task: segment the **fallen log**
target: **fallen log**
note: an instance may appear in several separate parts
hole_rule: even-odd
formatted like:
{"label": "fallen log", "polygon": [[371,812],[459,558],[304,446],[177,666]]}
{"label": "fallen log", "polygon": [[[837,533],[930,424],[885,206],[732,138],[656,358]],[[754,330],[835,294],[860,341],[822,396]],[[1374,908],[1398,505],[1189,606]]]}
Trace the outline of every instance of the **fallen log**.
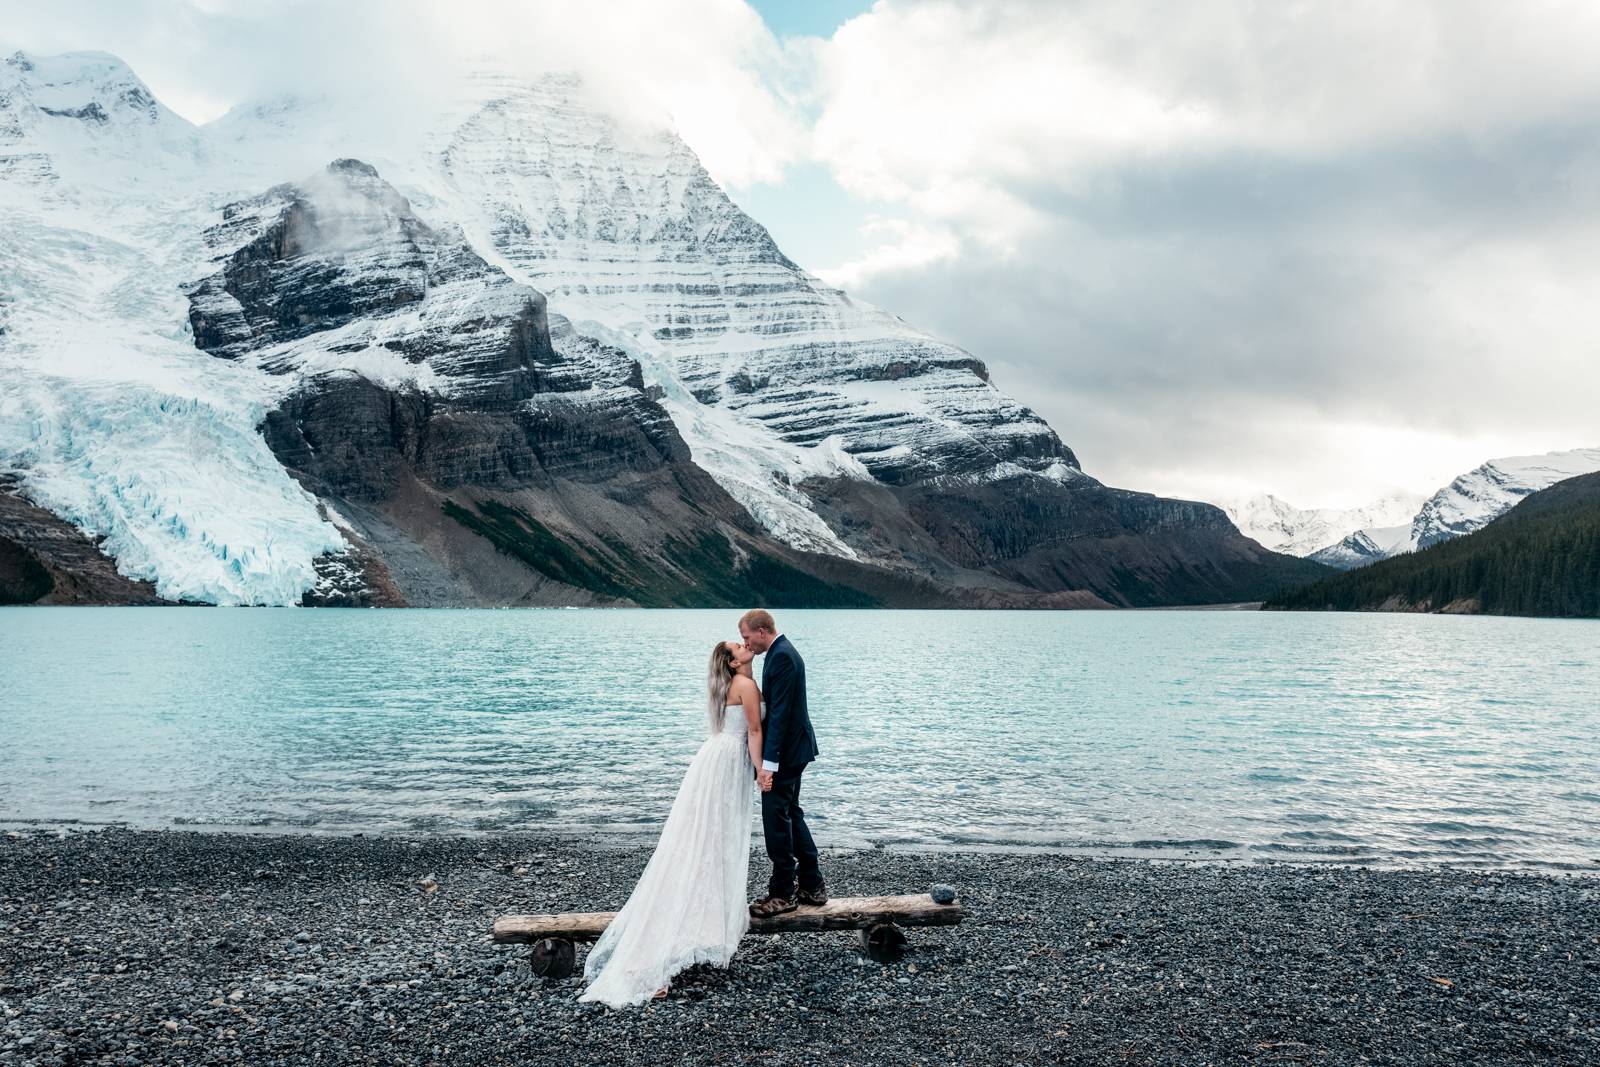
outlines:
{"label": "fallen log", "polygon": [[[904,926],[942,926],[959,924],[966,914],[958,900],[948,904],[935,903],[929,894],[832,899],[822,906],[800,905],[796,910],[776,916],[751,919],[750,934],[866,929],[887,923]],[[615,917],[615,912],[584,912],[535,915],[506,915],[494,921],[492,941],[505,943],[530,942],[552,939],[595,941]]]}
{"label": "fallen log", "polygon": [[[928,894],[833,899],[821,906],[803,905],[788,913],[770,917],[752,917],[749,932],[755,934],[841,930],[861,930],[863,949],[874,959],[893,959],[904,950],[905,938],[899,926],[945,926],[959,924],[967,913],[951,892],[941,892],[950,902],[938,903]],[[565,978],[575,969],[574,942],[596,940],[616,916],[614,911],[531,915],[507,915],[494,921],[492,941],[504,943],[533,943],[530,961],[535,972],[545,977]]]}

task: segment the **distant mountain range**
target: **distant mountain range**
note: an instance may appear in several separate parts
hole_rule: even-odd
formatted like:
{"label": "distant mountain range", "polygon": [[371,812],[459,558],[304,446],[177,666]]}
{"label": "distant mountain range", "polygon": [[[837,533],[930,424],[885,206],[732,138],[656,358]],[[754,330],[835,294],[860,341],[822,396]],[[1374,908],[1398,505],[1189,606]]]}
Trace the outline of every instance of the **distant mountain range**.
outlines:
{"label": "distant mountain range", "polygon": [[1318,564],[1263,549],[1211,505],[1107,487],[1087,474],[1050,425],[996,386],[982,361],[808,275],[718,187],[675,133],[615,119],[569,77],[522,80],[484,71],[394,121],[382,101],[285,98],[249,104],[202,128],[169,111],[118,58],[94,52],[51,57],[16,54],[0,63],[0,466],[10,489],[0,516],[0,597],[20,601],[400,605],[914,605],[1090,607],[1249,601],[1324,573]]}
{"label": "distant mountain range", "polygon": [[1467,533],[1270,598],[1266,606],[1273,609],[1393,611],[1600,617],[1600,472],[1566,479],[1527,495],[1495,519]]}
{"label": "distant mountain range", "polygon": [[1223,508],[1241,531],[1272,550],[1306,558],[1338,542],[1354,531],[1369,528],[1408,525],[1423,501],[1421,494],[1394,494],[1360,508],[1348,509],[1300,509],[1273,495],[1263,494],[1222,504]]}
{"label": "distant mountain range", "polygon": [[1480,529],[1530,494],[1570,477],[1600,470],[1600,448],[1584,448],[1538,455],[1496,458],[1460,476],[1429,498],[1393,495],[1364,508],[1346,510],[1300,510],[1268,494],[1223,505],[1240,530],[1268,547],[1346,570],[1428,546]]}

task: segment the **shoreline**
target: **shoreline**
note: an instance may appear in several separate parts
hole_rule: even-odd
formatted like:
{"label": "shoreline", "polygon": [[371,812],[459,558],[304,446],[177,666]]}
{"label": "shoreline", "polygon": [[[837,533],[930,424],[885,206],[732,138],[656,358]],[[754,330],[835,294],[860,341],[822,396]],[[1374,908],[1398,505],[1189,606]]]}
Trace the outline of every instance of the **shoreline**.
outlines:
{"label": "shoreline", "polygon": [[[8,831],[0,839],[0,1064],[114,1063],[354,1063],[719,1063],[1318,1062],[1490,1063],[1600,1060],[1600,883],[1582,876],[1543,873],[1087,858],[1051,853],[823,849],[833,895],[923,891],[936,880],[955,884],[972,916],[958,927],[909,930],[910,952],[895,965],[867,961],[851,933],[747,937],[730,969],[681,975],[668,1000],[621,1013],[575,1002],[580,983],[535,978],[522,947],[489,944],[488,928],[498,914],[619,908],[650,853],[647,846],[606,847],[560,835],[331,835],[115,829]],[[752,854],[751,892],[764,875],[764,857]]]}
{"label": "shoreline", "polygon": [[[1553,878],[1570,877],[1600,879],[1600,855],[1587,863],[1542,862],[1511,866],[1486,866],[1466,862],[1403,862],[1372,856],[1273,855],[1268,846],[1229,842],[1171,841],[1154,840],[1111,845],[967,840],[951,842],[849,838],[830,847],[837,853],[880,852],[911,855],[1003,856],[1008,855],[1054,857],[1095,862],[1139,862],[1213,865],[1243,868],[1276,866],[1314,870],[1338,868],[1409,873],[1446,872],[1492,875],[1522,874]],[[0,835],[11,831],[62,836],[112,831],[142,834],[182,834],[353,839],[498,841],[507,837],[533,836],[554,841],[582,842],[584,847],[614,852],[654,846],[660,827],[629,831],[600,825],[567,825],[510,833],[501,829],[401,829],[389,827],[324,827],[265,824],[179,822],[169,825],[144,825],[114,820],[101,821],[0,818]],[[758,828],[752,832],[752,853],[760,860],[762,841]]]}

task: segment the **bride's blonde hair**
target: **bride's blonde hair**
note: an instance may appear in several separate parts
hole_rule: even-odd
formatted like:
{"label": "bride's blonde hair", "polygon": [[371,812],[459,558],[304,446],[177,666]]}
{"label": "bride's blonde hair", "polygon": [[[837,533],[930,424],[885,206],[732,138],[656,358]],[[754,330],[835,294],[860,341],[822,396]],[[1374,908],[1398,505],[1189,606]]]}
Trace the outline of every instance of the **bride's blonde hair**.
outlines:
{"label": "bride's blonde hair", "polygon": [[723,714],[732,680],[736,673],[733,655],[726,641],[718,641],[711,653],[707,676],[708,694],[707,698],[709,730],[711,734],[718,734],[722,728]]}

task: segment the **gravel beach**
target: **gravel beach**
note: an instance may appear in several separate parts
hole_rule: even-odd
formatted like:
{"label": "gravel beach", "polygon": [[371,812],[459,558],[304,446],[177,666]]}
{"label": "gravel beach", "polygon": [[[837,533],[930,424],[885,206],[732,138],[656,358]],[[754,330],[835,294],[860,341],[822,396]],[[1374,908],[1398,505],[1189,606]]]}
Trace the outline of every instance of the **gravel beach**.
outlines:
{"label": "gravel beach", "polygon": [[578,979],[546,982],[530,973],[524,947],[489,944],[489,924],[499,914],[620,907],[649,852],[533,834],[492,838],[233,834],[113,830],[65,833],[24,830],[0,838],[0,1063],[564,1064],[1473,1063],[1600,1063],[1600,879],[1487,873],[1096,860],[1055,855],[828,850],[823,858],[834,896],[922,891],[936,881],[955,883],[972,917],[955,928],[910,930],[910,952],[893,965],[865,960],[853,932],[747,938],[731,969],[681,975],[669,999],[624,1013],[576,1003]]}

